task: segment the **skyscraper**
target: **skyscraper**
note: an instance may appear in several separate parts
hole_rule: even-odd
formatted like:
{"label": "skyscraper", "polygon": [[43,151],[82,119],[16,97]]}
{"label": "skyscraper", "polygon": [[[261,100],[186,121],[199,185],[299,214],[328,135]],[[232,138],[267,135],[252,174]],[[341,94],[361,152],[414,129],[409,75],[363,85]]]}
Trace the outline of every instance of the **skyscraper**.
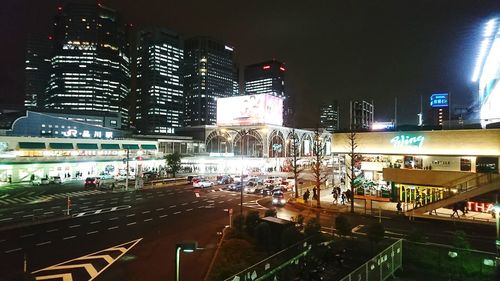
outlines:
{"label": "skyscraper", "polygon": [[220,42],[208,37],[195,37],[185,41],[184,56],[184,91],[186,103],[185,110],[185,126],[212,125],[216,124],[216,100],[220,97],[228,97],[233,95],[235,90],[234,84],[235,74],[235,70],[233,62],[234,50],[231,46]]}
{"label": "skyscraper", "polygon": [[283,118],[285,127],[286,126],[290,125],[291,120],[291,105],[290,98],[285,91],[285,73],[286,69],[284,63],[274,60],[273,60],[245,66],[244,79],[244,90],[245,94],[267,94],[283,98],[284,100]]}
{"label": "skyscraper", "polygon": [[362,100],[354,100],[350,102],[350,130],[366,130],[370,129],[374,119],[374,107],[373,102],[370,102]]}
{"label": "skyscraper", "polygon": [[50,75],[49,71],[50,67],[51,41],[52,37],[34,35],[30,35],[26,42],[25,65],[25,108],[29,110],[36,110],[40,107],[41,103],[45,98],[44,92],[45,93]]}
{"label": "skyscraper", "polygon": [[130,91],[130,75],[127,36],[127,27],[123,24],[117,12],[100,4],[89,4],[83,1],[72,1],[63,7],[59,5],[54,21],[54,49],[52,58],[46,105],[48,111],[62,114],[67,113],[102,117],[102,126],[121,127],[128,127],[129,121],[127,98]]}
{"label": "skyscraper", "polygon": [[138,32],[137,47],[137,83],[136,126],[141,134],[175,134],[175,128],[181,127],[183,123],[184,115],[183,76],[182,78],[183,56],[183,50],[181,38],[174,32],[164,29],[145,29]]}
{"label": "skyscraper", "polygon": [[331,133],[339,129],[339,111],[338,102],[336,101],[331,102],[333,103],[322,105],[320,108],[320,126],[325,129]]}

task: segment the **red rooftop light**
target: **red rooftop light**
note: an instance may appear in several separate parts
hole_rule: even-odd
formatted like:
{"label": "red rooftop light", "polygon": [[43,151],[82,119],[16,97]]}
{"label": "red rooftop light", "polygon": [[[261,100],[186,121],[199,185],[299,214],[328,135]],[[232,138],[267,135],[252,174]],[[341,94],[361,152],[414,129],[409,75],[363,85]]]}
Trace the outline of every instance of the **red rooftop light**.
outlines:
{"label": "red rooftop light", "polygon": [[272,67],[269,65],[264,65],[263,68],[265,70],[269,69]]}
{"label": "red rooftop light", "polygon": [[281,65],[279,69],[282,71],[285,71],[286,69],[282,66]]}
{"label": "red rooftop light", "polygon": [[58,6],[57,9],[58,11],[62,11],[63,9],[63,7],[62,6]]}

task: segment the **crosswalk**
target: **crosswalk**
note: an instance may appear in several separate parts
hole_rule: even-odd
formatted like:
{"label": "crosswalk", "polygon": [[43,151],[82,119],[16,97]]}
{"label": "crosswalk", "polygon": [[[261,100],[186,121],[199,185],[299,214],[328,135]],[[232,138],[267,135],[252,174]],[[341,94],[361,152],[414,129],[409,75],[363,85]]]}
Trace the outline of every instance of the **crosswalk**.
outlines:
{"label": "crosswalk", "polygon": [[25,203],[32,203],[45,202],[58,199],[63,199],[68,197],[74,197],[85,196],[95,194],[101,194],[106,192],[98,190],[84,190],[86,191],[81,191],[61,193],[46,195],[25,196],[21,197],[11,197],[13,198],[4,197],[0,198],[0,206],[5,205]]}

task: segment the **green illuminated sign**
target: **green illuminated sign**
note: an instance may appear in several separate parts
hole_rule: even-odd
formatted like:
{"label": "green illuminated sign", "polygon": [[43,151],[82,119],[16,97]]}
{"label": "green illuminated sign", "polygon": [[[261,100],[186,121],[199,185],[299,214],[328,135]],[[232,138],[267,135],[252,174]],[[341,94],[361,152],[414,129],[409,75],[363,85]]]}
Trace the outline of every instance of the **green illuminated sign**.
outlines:
{"label": "green illuminated sign", "polygon": [[425,139],[424,136],[416,136],[400,135],[393,138],[392,138],[390,142],[396,147],[422,147]]}

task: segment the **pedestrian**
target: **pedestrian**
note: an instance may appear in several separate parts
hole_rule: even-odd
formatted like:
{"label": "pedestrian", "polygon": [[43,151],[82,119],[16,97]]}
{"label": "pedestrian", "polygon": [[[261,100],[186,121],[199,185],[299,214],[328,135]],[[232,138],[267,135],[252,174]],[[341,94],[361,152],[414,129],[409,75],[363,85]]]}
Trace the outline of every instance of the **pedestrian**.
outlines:
{"label": "pedestrian", "polygon": [[333,204],[337,204],[338,202],[338,194],[335,188],[332,192],[333,196]]}
{"label": "pedestrian", "polygon": [[317,196],[317,190],[315,186],[313,189],[313,200],[317,200],[318,199]]}
{"label": "pedestrian", "polygon": [[416,202],[414,208],[421,207],[421,199],[420,194],[417,193],[415,201]]}
{"label": "pedestrian", "polygon": [[10,174],[8,177],[8,183],[11,184],[12,182],[12,177]]}
{"label": "pedestrian", "polygon": [[397,209],[397,214],[401,214],[402,212],[401,202],[398,200],[396,207]]}
{"label": "pedestrian", "polygon": [[459,218],[458,210],[458,206],[459,205],[455,204],[453,206],[453,212],[450,217],[454,217],[456,213],[457,218]]}
{"label": "pedestrian", "polygon": [[303,198],[306,204],[308,202],[309,194],[309,190],[305,190],[307,191],[305,193],[304,191]]}
{"label": "pedestrian", "polygon": [[347,189],[345,193],[347,201],[348,202],[350,202],[352,199],[351,194],[351,190],[349,189]]}
{"label": "pedestrian", "polygon": [[345,205],[346,201],[346,193],[344,192],[342,192],[341,197],[341,204],[344,205]]}

